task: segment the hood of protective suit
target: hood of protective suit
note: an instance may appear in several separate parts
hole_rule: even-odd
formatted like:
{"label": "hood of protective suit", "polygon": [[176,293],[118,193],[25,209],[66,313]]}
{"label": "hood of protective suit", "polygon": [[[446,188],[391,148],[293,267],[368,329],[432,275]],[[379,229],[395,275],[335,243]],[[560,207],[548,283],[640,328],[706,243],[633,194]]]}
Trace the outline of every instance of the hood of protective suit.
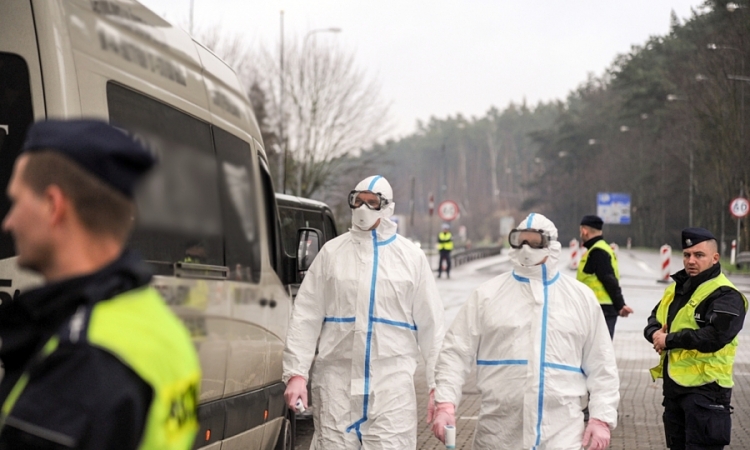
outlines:
{"label": "hood of protective suit", "polygon": [[540,264],[547,258],[546,263],[548,276],[553,275],[557,270],[557,265],[561,251],[561,245],[558,240],[558,232],[553,222],[541,214],[532,213],[515,228],[520,229],[532,229],[541,230],[548,233],[550,237],[550,242],[548,247],[543,249],[535,249],[531,248],[527,245],[523,245],[521,249],[511,249],[509,252],[509,257],[514,266],[514,271],[523,276],[528,276],[541,275],[541,268]]}
{"label": "hood of protective suit", "polygon": [[355,190],[360,191],[369,191],[380,194],[383,198],[389,201],[387,206],[378,211],[371,210],[364,205],[352,210],[352,227],[351,231],[368,231],[380,218],[381,222],[378,228],[395,228],[395,224],[389,219],[394,213],[393,191],[391,186],[385,178],[379,175],[367,177],[356,185]]}

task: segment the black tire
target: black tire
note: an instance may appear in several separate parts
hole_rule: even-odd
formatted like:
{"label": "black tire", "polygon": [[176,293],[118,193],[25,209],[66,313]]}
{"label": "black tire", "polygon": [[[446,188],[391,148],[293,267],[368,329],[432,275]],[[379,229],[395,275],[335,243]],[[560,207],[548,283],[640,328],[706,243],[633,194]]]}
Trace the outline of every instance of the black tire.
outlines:
{"label": "black tire", "polygon": [[295,432],[296,430],[294,413],[287,409],[287,413],[284,418],[274,450],[294,450],[295,446]]}

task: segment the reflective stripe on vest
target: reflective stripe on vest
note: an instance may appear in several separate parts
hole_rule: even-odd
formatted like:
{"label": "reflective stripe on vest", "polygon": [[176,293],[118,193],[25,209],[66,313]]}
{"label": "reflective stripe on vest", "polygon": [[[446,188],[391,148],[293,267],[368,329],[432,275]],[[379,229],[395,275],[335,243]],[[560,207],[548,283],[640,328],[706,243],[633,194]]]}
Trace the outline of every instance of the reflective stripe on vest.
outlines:
{"label": "reflective stripe on vest", "polygon": [[453,250],[454,246],[452,240],[452,236],[451,232],[440,232],[438,238],[438,250]]}
{"label": "reflective stripe on vest", "polygon": [[579,263],[577,271],[576,279],[589,287],[594,293],[597,299],[600,304],[611,305],[613,302],[603,285],[596,275],[585,273],[584,271],[590,252],[595,249],[600,249],[604,251],[610,256],[610,260],[614,271],[615,276],[619,281],[619,269],[616,255],[609,245],[603,240],[599,240],[587,251],[583,255]]}
{"label": "reflective stripe on vest", "polygon": [[[188,331],[163,302],[156,290],[149,286],[121,294],[111,299],[97,303],[92,311],[87,332],[88,342],[113,354],[138,374],[154,391],[139,449],[144,450],[189,450],[192,446],[198,428],[197,415],[198,392],[201,380],[199,361]],[[15,385],[2,407],[2,420],[10,414],[14,405],[28,382],[28,373],[24,373]],[[59,340],[56,335],[45,346],[36,359],[40,362],[56,350]]]}
{"label": "reflective stripe on vest", "polygon": [[[738,341],[736,336],[731,342],[716,352],[708,353],[703,353],[696,350],[676,349],[663,351],[658,365],[650,370],[653,379],[663,378],[664,357],[668,354],[669,358],[668,370],[670,379],[682,386],[689,387],[700,386],[714,382],[725,388],[731,388],[734,384],[732,376],[734,362]],[[719,288],[725,286],[737,290],[735,286],[721,273],[720,275],[701,284],[692,295],[689,300],[677,313],[673,322],[669,328],[669,332],[675,332],[685,329],[698,329],[699,327],[695,319],[695,311],[699,304]],[[656,312],[656,317],[660,324],[667,323],[669,307],[674,298],[676,284],[672,284],[667,288]],[[749,303],[745,296],[740,293],[744,299],[746,311]]]}

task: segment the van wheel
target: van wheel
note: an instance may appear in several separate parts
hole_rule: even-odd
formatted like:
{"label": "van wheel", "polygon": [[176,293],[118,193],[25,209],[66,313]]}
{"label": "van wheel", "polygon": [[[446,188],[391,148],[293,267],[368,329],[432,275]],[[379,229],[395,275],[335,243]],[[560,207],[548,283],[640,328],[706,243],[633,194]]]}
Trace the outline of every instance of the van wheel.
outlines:
{"label": "van wheel", "polygon": [[295,424],[296,420],[292,411],[288,411],[282,423],[276,445],[273,450],[294,450],[295,442]]}

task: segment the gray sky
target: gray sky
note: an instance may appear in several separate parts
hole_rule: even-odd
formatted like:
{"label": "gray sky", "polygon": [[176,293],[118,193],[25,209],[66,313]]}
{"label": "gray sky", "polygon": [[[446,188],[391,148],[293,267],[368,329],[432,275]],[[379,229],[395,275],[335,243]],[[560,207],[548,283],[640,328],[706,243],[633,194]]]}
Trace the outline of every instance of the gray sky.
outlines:
{"label": "gray sky", "polygon": [[[570,1],[486,0],[451,1],[436,0],[194,0],[194,23],[198,28],[217,24],[228,31],[244,33],[250,43],[274,46],[279,42],[279,13],[283,8],[286,39],[301,38],[311,30],[340,26],[342,33],[316,33],[315,39],[335,39],[356,53],[359,65],[381,82],[384,100],[391,104],[394,137],[414,132],[416,120],[450,115],[481,116],[493,105],[501,109],[511,103],[526,99],[529,104],[563,98],[585,80],[589,72],[600,76],[619,53],[627,52],[633,44],[643,44],[649,36],[667,34],[672,10],[682,19],[691,16],[691,8],[699,8],[701,0],[574,0]],[[139,0],[173,23],[186,25],[189,21],[190,0]]]}

